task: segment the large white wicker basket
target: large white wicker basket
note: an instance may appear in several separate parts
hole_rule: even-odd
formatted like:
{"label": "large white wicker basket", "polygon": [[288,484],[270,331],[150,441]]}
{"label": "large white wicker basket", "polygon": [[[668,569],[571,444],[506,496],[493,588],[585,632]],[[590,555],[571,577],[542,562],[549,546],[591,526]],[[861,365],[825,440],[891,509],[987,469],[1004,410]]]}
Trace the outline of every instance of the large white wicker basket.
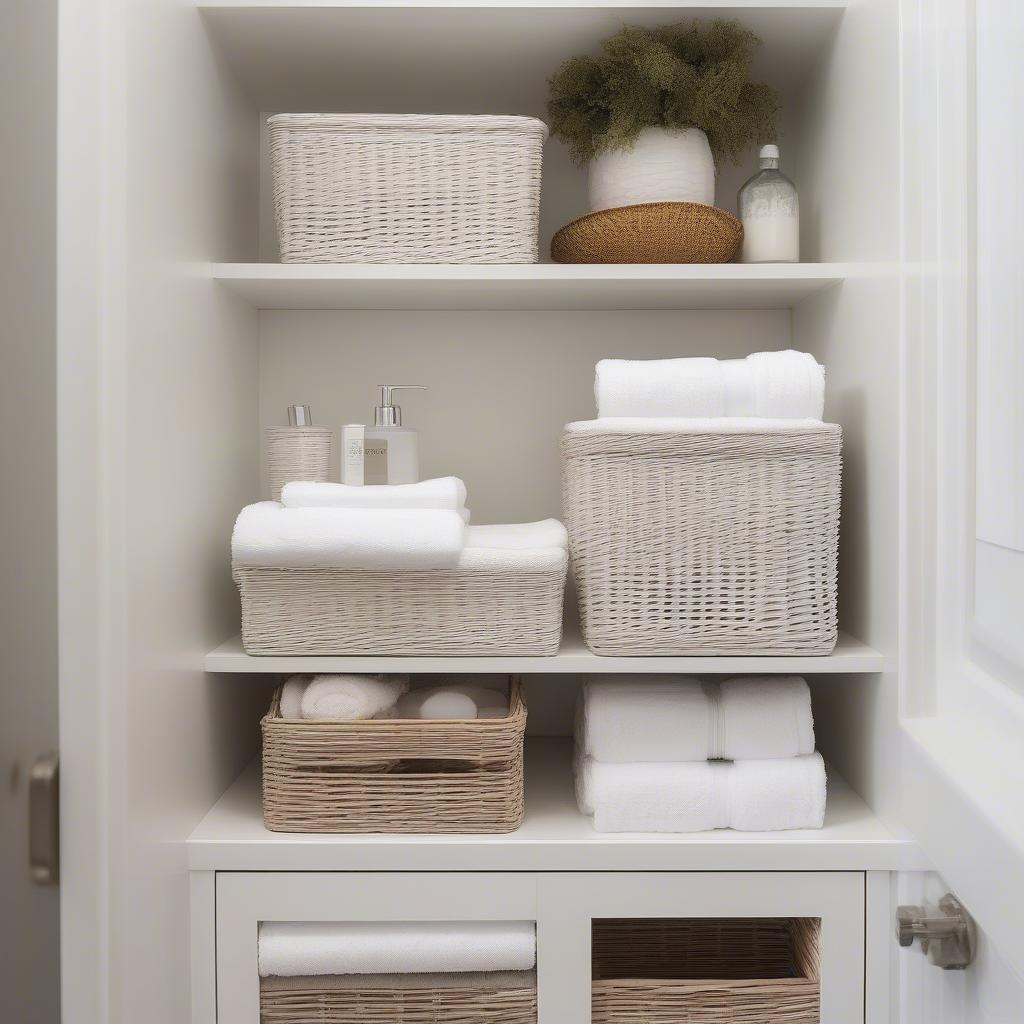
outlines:
{"label": "large white wicker basket", "polygon": [[511,116],[376,115],[364,114],[278,114],[269,119],[275,214],[282,262],[455,263],[531,263],[537,261],[542,149],[548,128],[536,118]]}
{"label": "large white wicker basket", "polygon": [[837,574],[841,465],[841,430],[837,425],[825,424],[752,432],[711,432],[706,428],[639,433],[613,432],[572,424],[563,435],[563,503],[585,640],[593,652],[604,655],[789,655],[830,653],[837,639]]}
{"label": "large white wicker basket", "polygon": [[347,569],[234,567],[234,577],[241,596],[243,648],[250,655],[550,656],[557,654],[561,637],[563,599],[568,558],[563,552],[560,559],[540,567],[519,569],[497,568],[484,565],[448,570],[413,570],[373,571]]}

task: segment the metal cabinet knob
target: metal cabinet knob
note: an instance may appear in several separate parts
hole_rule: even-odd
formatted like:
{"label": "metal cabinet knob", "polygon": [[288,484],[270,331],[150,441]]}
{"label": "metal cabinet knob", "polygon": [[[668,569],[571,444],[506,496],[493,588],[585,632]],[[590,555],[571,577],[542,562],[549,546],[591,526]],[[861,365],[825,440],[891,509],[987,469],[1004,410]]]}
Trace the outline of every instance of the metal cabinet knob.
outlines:
{"label": "metal cabinet knob", "polygon": [[897,907],[896,934],[899,944],[904,947],[911,947],[916,938],[920,940],[921,949],[933,965],[949,970],[962,970],[973,962],[976,950],[976,928],[972,919],[958,899],[953,895],[948,893],[941,898],[937,907],[926,907],[909,905]]}

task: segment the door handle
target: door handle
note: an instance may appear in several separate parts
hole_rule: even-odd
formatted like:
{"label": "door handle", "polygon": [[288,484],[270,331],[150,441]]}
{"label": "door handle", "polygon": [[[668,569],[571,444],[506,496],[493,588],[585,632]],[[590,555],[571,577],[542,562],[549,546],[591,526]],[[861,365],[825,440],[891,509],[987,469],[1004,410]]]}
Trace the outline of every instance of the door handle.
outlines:
{"label": "door handle", "polygon": [[59,882],[59,761],[57,755],[46,755],[38,758],[32,766],[29,784],[29,856],[32,879],[37,885],[53,885]]}

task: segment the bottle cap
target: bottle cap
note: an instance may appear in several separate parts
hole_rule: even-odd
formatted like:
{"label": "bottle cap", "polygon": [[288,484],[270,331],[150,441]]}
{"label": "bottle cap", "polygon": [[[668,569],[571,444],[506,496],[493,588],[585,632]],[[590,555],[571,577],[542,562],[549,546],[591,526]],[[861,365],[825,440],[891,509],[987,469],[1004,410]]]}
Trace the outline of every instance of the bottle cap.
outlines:
{"label": "bottle cap", "polygon": [[759,154],[761,159],[779,159],[780,155],[780,151],[778,146],[774,144],[769,144],[761,147]]}
{"label": "bottle cap", "polygon": [[306,405],[290,405],[287,410],[289,426],[296,427],[307,427],[312,425],[310,406]]}
{"label": "bottle cap", "polygon": [[393,392],[402,389],[428,390],[425,386],[413,385],[378,385],[381,393],[381,402],[374,410],[374,426],[402,426],[402,421],[401,407],[393,403]]}

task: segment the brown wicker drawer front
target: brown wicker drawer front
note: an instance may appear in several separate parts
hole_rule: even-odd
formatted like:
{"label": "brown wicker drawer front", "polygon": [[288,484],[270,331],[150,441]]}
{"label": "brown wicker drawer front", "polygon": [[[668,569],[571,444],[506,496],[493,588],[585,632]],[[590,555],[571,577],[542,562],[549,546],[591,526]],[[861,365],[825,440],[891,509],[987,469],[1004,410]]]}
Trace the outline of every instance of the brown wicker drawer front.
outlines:
{"label": "brown wicker drawer front", "polygon": [[528,573],[496,570],[393,571],[381,572],[335,569],[283,569],[236,567],[233,573],[241,595],[243,648],[250,655],[554,656],[560,644],[566,566]]}
{"label": "brown wicker drawer front", "polygon": [[506,718],[459,721],[382,720],[339,722],[282,720],[277,695],[262,722],[263,814],[268,830],[291,832],[502,833],[516,830],[523,818],[523,745],[527,713],[518,679],[510,684],[510,713]]}
{"label": "brown wicker drawer front", "polygon": [[837,585],[842,433],[837,425],[815,427],[758,433],[612,433],[568,429],[563,436],[563,502],[585,640],[594,653],[612,655],[677,655],[828,654],[837,640]]}
{"label": "brown wicker drawer front", "polygon": [[456,976],[440,984],[420,980],[414,975],[397,975],[391,980],[377,976],[363,980],[356,976],[335,979],[329,978],[262,979],[260,990],[260,1024],[430,1024],[535,1024],[537,1018],[535,977],[527,972],[523,977],[491,985]]}
{"label": "brown wicker drawer front", "polygon": [[595,1024],[820,1024],[820,921],[816,919],[707,919],[625,920],[594,921],[592,1020]]}

